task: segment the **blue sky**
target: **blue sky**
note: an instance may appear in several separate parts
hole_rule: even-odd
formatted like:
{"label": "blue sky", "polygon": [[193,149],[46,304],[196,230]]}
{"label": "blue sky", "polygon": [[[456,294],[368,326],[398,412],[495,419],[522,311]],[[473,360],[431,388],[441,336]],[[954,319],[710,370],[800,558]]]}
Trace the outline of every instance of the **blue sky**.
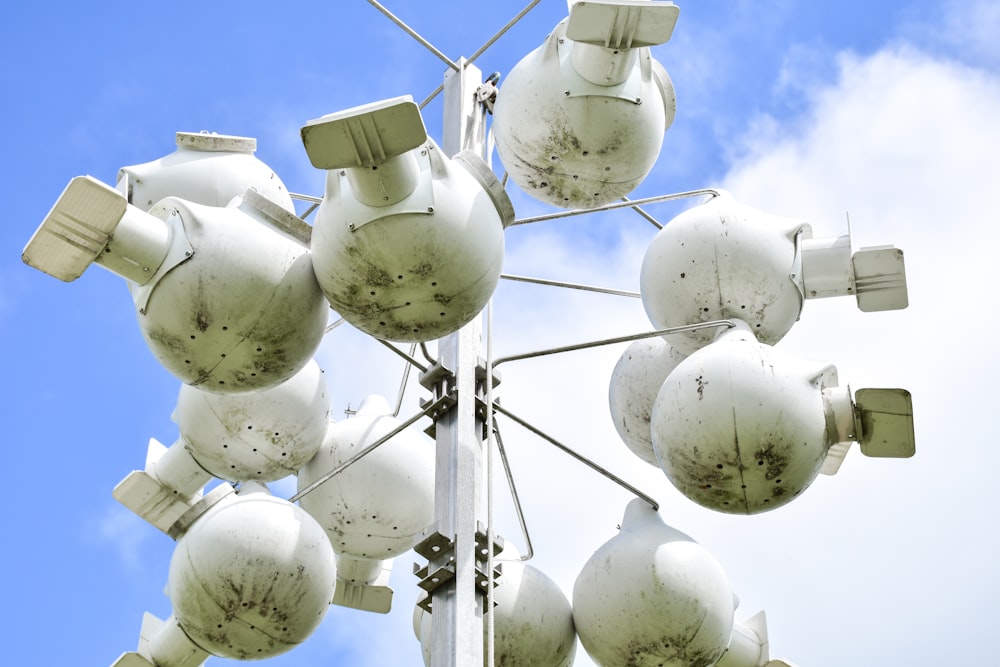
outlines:
{"label": "blue sky", "polygon": [[[853,451],[836,477],[820,479],[794,504],[755,518],[718,515],[693,505],[619,443],[607,413],[607,379],[622,347],[512,365],[504,371],[503,401],[660,499],[663,519],[701,542],[721,561],[741,602],[737,620],[768,612],[772,654],[806,667],[988,663],[1000,584],[995,565],[1000,552],[988,493],[1000,460],[990,391],[1000,365],[991,344],[998,323],[989,270],[999,237],[994,204],[1000,143],[1000,12],[989,0],[815,3],[729,0],[684,1],[672,41],[653,50],[673,78],[679,105],[657,166],[632,197],[723,186],[754,207],[811,221],[818,237],[843,234],[849,213],[856,247],[892,243],[906,252],[911,307],[901,312],[862,314],[847,299],[810,302],[782,347],[801,356],[832,361],[851,387],[901,386],[914,393],[918,454],[908,462],[866,459]],[[170,614],[163,588],[173,542],[114,502],[110,489],[142,463],[150,436],[168,444],[178,437],[171,416],[179,383],[156,363],[139,334],[130,297],[120,278],[94,267],[75,283],[63,284],[20,263],[20,251],[71,177],[86,173],[113,184],[118,167],[149,161],[174,150],[174,132],[206,130],[258,138],[258,154],[294,192],[321,195],[323,175],[309,165],[297,131],[309,119],[367,102],[407,94],[422,100],[441,81],[444,65],[362,0],[332,3],[118,3],[20,4],[0,26],[0,82],[6,92],[3,190],[8,206],[0,259],[0,343],[8,352],[8,387],[4,398],[11,510],[2,560],[9,577],[2,614],[5,664],[107,665],[136,644],[143,611]],[[534,562],[570,595],[576,571],[615,530],[629,496],[512,426],[505,432],[538,554]],[[622,213],[508,229],[505,271],[636,290],[640,259],[655,230],[635,215]],[[650,326],[637,301],[504,283],[495,297],[497,354],[644,330]],[[310,641],[269,665],[421,665],[420,650],[410,627],[414,583],[407,554],[395,564],[395,610],[384,617],[333,607]],[[394,397],[401,369],[397,359],[346,326],[329,334],[317,357],[328,373],[334,418],[372,392]],[[452,58],[472,52],[521,8],[521,4],[393,1],[388,7]],[[545,0],[477,62],[484,71],[508,72],[566,13],[562,0]],[[511,187],[519,217],[549,211]],[[431,104],[423,115],[432,135],[439,131],[440,104]],[[679,210],[665,206],[651,211],[666,220]],[[407,396],[412,411],[421,390],[414,384]],[[515,523],[499,527],[517,541]],[[591,664],[580,649],[576,665]]]}

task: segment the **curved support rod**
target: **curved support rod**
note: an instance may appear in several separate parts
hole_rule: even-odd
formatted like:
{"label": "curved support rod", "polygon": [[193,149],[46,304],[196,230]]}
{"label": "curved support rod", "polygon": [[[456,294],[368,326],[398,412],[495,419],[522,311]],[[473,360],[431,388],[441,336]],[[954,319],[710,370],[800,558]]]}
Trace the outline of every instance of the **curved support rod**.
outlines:
{"label": "curved support rod", "polygon": [[422,353],[425,359],[432,365],[437,364],[437,359],[432,356],[425,342],[420,342],[420,348]]}
{"label": "curved support rod", "polygon": [[732,328],[738,326],[736,321],[728,320],[715,320],[707,322],[668,328],[642,333],[577,344],[545,349],[498,358],[493,364],[493,368],[507,362],[527,359],[561,353],[626,342],[630,342],[667,334],[698,330],[706,328],[719,327]]}
{"label": "curved support rod", "polygon": [[426,409],[421,411],[405,421],[367,447],[363,449],[352,457],[329,471],[288,499],[292,503],[296,502],[351,466],[386,442],[400,433],[420,419],[427,415],[428,410],[432,408],[433,404]]}
{"label": "curved support rod", "polygon": [[[398,417],[402,404],[410,373],[413,367],[412,363],[408,362],[404,367],[404,369],[400,385],[394,410],[392,414],[393,418]],[[409,355],[411,358],[416,353],[417,343],[412,343],[410,348]]]}
{"label": "curved support rod", "polygon": [[533,558],[534,553],[532,544],[526,521],[517,491],[507,455],[500,433],[499,427],[494,419],[493,426],[493,433],[506,475],[510,492],[519,523],[526,545],[527,552],[521,555],[520,560],[526,562]]}
{"label": "curved support rod", "polygon": [[653,225],[658,229],[662,229],[664,225],[657,220],[651,215],[635,204],[627,197],[622,196],[622,201],[633,203],[632,209],[638,214]]}
{"label": "curved support rod", "polygon": [[508,227],[563,218],[592,213],[614,210],[629,207],[635,208],[641,205],[670,201],[704,195],[719,196],[720,192],[711,188],[650,197],[634,200],[622,201],[588,209],[578,209],[513,220]]}
{"label": "curved support rod", "polygon": [[495,411],[502,414],[569,455],[630,492],[650,505],[656,512],[659,508],[659,503],[651,497],[599,465],[568,447],[516,415],[499,405],[494,405]]}

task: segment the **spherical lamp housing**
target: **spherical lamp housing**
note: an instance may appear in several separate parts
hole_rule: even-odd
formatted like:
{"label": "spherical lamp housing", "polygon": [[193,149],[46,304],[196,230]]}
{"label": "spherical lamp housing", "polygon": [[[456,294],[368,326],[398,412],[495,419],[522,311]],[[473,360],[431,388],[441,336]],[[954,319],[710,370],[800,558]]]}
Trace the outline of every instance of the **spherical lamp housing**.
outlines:
{"label": "spherical lamp housing", "polygon": [[626,665],[661,665],[665,667],[709,667],[717,662],[728,645],[733,627],[734,599],[727,577],[718,562],[708,551],[684,534],[666,525],[643,500],[634,500],[629,504],[619,533],[596,551],[579,573],[573,589],[573,606],[576,629],[584,648],[598,666],[607,667]]}
{"label": "spherical lamp housing", "polygon": [[22,252],[24,262],[63,281],[76,281],[93,262],[126,279],[132,294],[141,331],[155,357],[182,382],[220,393],[247,391],[273,386],[290,378],[310,360],[321,339],[330,313],[313,271],[304,222],[252,188],[225,207],[208,206],[172,196],[161,200],[146,211],[129,203],[123,193],[87,175],[73,178]]}
{"label": "spherical lamp housing", "polygon": [[183,382],[211,392],[224,393],[258,390],[285,382],[309,362],[319,345],[329,317],[328,306],[317,283],[307,247],[280,230],[285,217],[293,217],[250,190],[242,200],[223,208],[206,206],[171,197],[150,208],[148,216],[161,220],[172,234],[171,248],[159,269],[145,284],[131,284],[140,329],[155,357]]}
{"label": "spherical lamp housing", "polygon": [[[777,343],[791,328],[799,316],[804,299],[799,280],[801,259],[798,240],[803,231],[810,234],[808,225],[800,221],[773,216],[739,203],[726,193],[676,216],[659,231],[647,250],[641,266],[640,289],[646,313],[656,328],[666,328],[719,319],[735,318],[748,322],[759,341],[769,344]],[[666,335],[671,344],[682,352],[689,354],[710,342],[717,330],[705,329]]]}
{"label": "spherical lamp housing", "polygon": [[756,341],[747,330],[734,330],[688,357],[666,378],[653,407],[651,433],[655,451],[664,473],[683,494],[704,507],[728,513],[754,514],[785,505],[809,486],[820,470],[832,442],[823,393],[824,387],[836,386],[836,371],[831,365],[804,361]]}
{"label": "spherical lamp housing", "polygon": [[[676,105],[673,85],[665,70],[654,60],[647,46],[633,39],[631,47],[604,39],[615,32],[605,23],[615,18],[599,17],[590,21],[577,17],[579,6],[573,7],[571,16],[559,24],[540,47],[521,60],[502,81],[494,107],[493,127],[498,154],[512,180],[530,195],[559,208],[588,208],[615,201],[631,192],[645,178],[659,156],[665,129],[672,123]],[[649,2],[644,10],[677,9],[671,3]],[[657,43],[668,40],[673,23],[650,41]]]}
{"label": "spherical lamp housing", "polygon": [[253,480],[263,482],[275,481],[295,473],[313,457],[322,445],[329,420],[330,409],[324,374],[315,361],[311,361],[289,380],[270,388],[233,394],[213,394],[188,385],[182,385],[174,414],[184,445],[201,467],[216,477],[233,482]]}
{"label": "spherical lamp housing", "polygon": [[178,132],[176,136],[177,150],[161,158],[148,162],[121,168],[118,175],[118,186],[132,204],[145,211],[164,198],[172,196],[208,206],[225,206],[234,198],[241,195],[248,189],[252,189],[294,215],[293,202],[284,184],[274,171],[254,155],[257,145],[256,139],[205,132],[198,133]]}
{"label": "spherical lamp housing", "polygon": [[650,423],[653,405],[663,382],[669,374],[686,356],[675,349],[661,337],[653,337],[633,342],[627,347],[614,368],[609,385],[609,407],[613,423],[620,437],[632,453],[647,463],[659,467],[652,443]]}
{"label": "spherical lamp housing", "polygon": [[199,517],[185,534],[179,538],[170,565],[167,588],[174,615],[183,630],[198,646],[217,656],[236,659],[263,659],[288,651],[304,641],[321,622],[332,600],[336,575],[333,554],[325,532],[306,512],[286,501],[261,492],[228,496]]}
{"label": "spherical lamp housing", "polygon": [[[426,436],[413,430],[405,430],[301,498],[300,503],[325,529],[336,553],[356,558],[380,560],[392,558],[412,548],[421,534],[433,521],[434,469],[434,445]],[[366,399],[356,414],[344,421],[330,424],[321,451],[298,473],[298,486],[301,491],[397,427],[400,421],[390,416],[391,410],[383,397],[373,396]]]}
{"label": "spherical lamp housing", "polygon": [[[427,135],[415,104],[408,98],[397,98],[326,116],[303,126],[302,134],[312,165],[328,170],[325,195],[316,215],[311,244],[317,278],[332,307],[351,325],[379,339],[412,342],[433,340],[458,330],[482,310],[498,285],[504,252],[503,226],[513,220],[513,209],[497,179],[481,159],[467,152],[450,159]],[[369,136],[351,129],[361,123],[379,137],[378,152],[368,143]]]}
{"label": "spherical lamp housing", "polygon": [[[494,664],[509,667],[568,667],[573,664],[576,651],[576,639],[571,606],[564,593],[550,578],[536,568],[520,560],[515,550],[508,548],[495,559],[503,570],[494,591]],[[425,666],[431,665],[431,644],[433,616],[418,605],[414,610],[414,630],[420,642]]]}

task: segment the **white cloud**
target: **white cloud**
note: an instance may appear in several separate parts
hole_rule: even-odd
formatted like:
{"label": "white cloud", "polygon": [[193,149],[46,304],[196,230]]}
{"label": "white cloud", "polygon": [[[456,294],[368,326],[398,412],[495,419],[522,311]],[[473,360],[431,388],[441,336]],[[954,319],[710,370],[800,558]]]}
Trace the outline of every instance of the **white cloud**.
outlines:
{"label": "white cloud", "polygon": [[[989,269],[999,236],[988,198],[995,185],[995,157],[1000,147],[1000,78],[985,71],[937,59],[902,45],[866,58],[842,55],[839,81],[812,94],[812,112],[790,127],[767,118],[755,125],[769,130],[747,137],[746,153],[726,178],[726,186],[743,200],[770,211],[813,219],[818,236],[844,233],[843,212],[850,211],[856,246],[892,243],[906,252],[911,308],[897,313],[861,314],[848,301],[808,303],[801,322],[781,345],[804,356],[830,359],[840,367],[842,381],[855,386],[903,386],[913,391],[918,449],[915,459],[904,462],[865,460],[853,452],[840,476],[817,482],[830,506],[795,529],[810,534],[782,558],[806,557],[817,579],[808,598],[810,620],[772,632],[773,648],[802,644],[802,663],[806,654],[823,655],[827,665],[903,663],[909,637],[925,637],[912,661],[926,663],[948,659],[950,647],[932,639],[943,622],[952,638],[969,636],[989,612],[980,602],[984,587],[995,595],[1000,583],[986,564],[1000,553],[1000,544],[981,530],[980,495],[997,463],[995,425],[987,419],[988,384],[1000,365],[987,340],[998,319],[989,292]],[[822,635],[808,624],[821,622],[855,649],[818,651]],[[772,620],[799,615],[788,594],[773,596]],[[823,537],[815,531],[838,531],[838,544],[825,553],[814,552]],[[962,649],[962,662],[986,658],[973,647]],[[927,533],[947,524],[948,538],[930,539]],[[959,615],[946,621],[934,611],[946,608]]]}
{"label": "white cloud", "polygon": [[964,61],[995,67],[1000,61],[1000,46],[996,38],[1000,25],[1000,6],[990,0],[947,0],[941,4],[928,7],[916,4],[911,10],[910,22],[904,28],[904,32],[911,41],[933,52],[940,52],[950,58],[958,57]]}

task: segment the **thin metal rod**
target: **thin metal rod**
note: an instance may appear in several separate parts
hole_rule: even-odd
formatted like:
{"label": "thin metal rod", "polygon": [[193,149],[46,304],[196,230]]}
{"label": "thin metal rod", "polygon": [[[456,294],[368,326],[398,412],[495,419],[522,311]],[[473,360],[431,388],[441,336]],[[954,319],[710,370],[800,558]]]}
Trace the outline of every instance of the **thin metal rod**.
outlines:
{"label": "thin metal rod", "polygon": [[324,198],[314,196],[297,193],[288,192],[291,199],[309,202],[316,204],[321,204]]}
{"label": "thin metal rod", "polygon": [[311,204],[303,213],[298,216],[303,220],[319,207],[323,200],[321,197],[289,192],[290,199],[308,202]]}
{"label": "thin metal rod", "polygon": [[433,406],[429,406],[426,410],[421,411],[400,424],[395,428],[344,462],[329,471],[288,499],[292,503],[296,502],[351,466],[386,442],[400,433],[420,419],[424,417]]}
{"label": "thin metal rod", "polygon": [[344,317],[339,319],[328,325],[324,330],[324,335],[332,331],[340,326],[345,323]]}
{"label": "thin metal rod", "polygon": [[469,62],[473,62],[481,55],[511,28],[518,22],[540,2],[540,0],[533,0],[493,36],[471,55],[468,59]]}
{"label": "thin metal rod", "polygon": [[493,433],[505,472],[507,478],[508,484],[515,510],[526,545],[527,553],[521,556],[521,561],[529,561],[534,555],[533,547],[525,518],[508,459],[506,450],[503,443],[498,424],[493,420]]}
{"label": "thin metal rod", "polygon": [[[471,56],[467,60],[467,64],[471,64],[522,18],[541,1],[539,0],[534,0],[528,5],[521,12],[510,21],[485,43]],[[437,97],[444,90],[444,86],[442,83],[420,103],[419,108],[421,110]]]}
{"label": "thin metal rod", "polygon": [[634,341],[674,333],[678,333],[716,327],[724,327],[732,328],[737,326],[736,322],[729,320],[715,320],[707,322],[673,327],[641,333],[589,342],[546,349],[498,358],[493,365],[495,367],[507,362],[527,359],[602,346]]}
{"label": "thin metal rod", "polygon": [[[394,418],[399,416],[406,388],[413,365],[408,362],[404,367],[403,375],[401,380],[394,411],[393,411],[392,415]],[[412,343],[409,352],[410,358],[416,353],[417,343]]]}
{"label": "thin metal rod", "polygon": [[411,356],[400,350],[390,343],[386,341],[376,338],[375,340],[417,368],[422,372],[426,372],[428,368]]}
{"label": "thin metal rod", "polygon": [[659,503],[651,497],[596,463],[585,457],[514,414],[500,405],[496,405],[495,410],[548,442],[564,452],[630,492],[649,504],[655,510],[659,510]]}
{"label": "thin metal rod", "polygon": [[[487,508],[487,601],[485,612],[487,646],[486,651],[487,667],[495,667],[495,583],[493,575],[495,565],[493,546],[495,542],[494,509],[494,459],[492,446],[494,433],[493,428],[487,428],[486,449]],[[494,422],[493,401],[493,303],[492,298],[487,302],[486,313],[486,352],[485,403],[486,413],[484,421],[488,426]]]}
{"label": "thin metal rod", "polygon": [[[664,225],[657,220],[651,215],[637,205],[633,205],[632,209],[658,229],[662,229]],[[621,201],[630,202],[632,201],[627,197],[623,196]]]}
{"label": "thin metal rod", "polygon": [[702,189],[679,193],[662,195],[627,201],[612,203],[588,209],[576,209],[514,220],[508,227],[569,217],[592,213],[614,210],[623,208],[693,197],[703,195],[720,196],[720,191],[713,189]]}
{"label": "thin metal rod", "polygon": [[438,96],[444,89],[444,85],[440,84],[437,88],[420,103],[419,109],[423,110],[425,106],[426,106]]}
{"label": "thin metal rod", "polygon": [[506,280],[567,288],[579,290],[613,295],[640,298],[641,294],[637,292],[619,290],[553,280],[530,277],[508,274],[501,274],[501,278]]}
{"label": "thin metal rod", "polygon": [[433,357],[430,353],[428,348],[425,342],[420,342],[420,348],[422,353],[425,359],[432,365],[437,363],[437,359]]}
{"label": "thin metal rod", "polygon": [[318,208],[320,204],[313,203],[298,217],[305,219]]}
{"label": "thin metal rod", "polygon": [[461,68],[453,61],[435,47],[428,41],[420,35],[376,0],[368,0],[369,3],[381,12],[407,33],[449,66],[453,70],[457,71]]}

